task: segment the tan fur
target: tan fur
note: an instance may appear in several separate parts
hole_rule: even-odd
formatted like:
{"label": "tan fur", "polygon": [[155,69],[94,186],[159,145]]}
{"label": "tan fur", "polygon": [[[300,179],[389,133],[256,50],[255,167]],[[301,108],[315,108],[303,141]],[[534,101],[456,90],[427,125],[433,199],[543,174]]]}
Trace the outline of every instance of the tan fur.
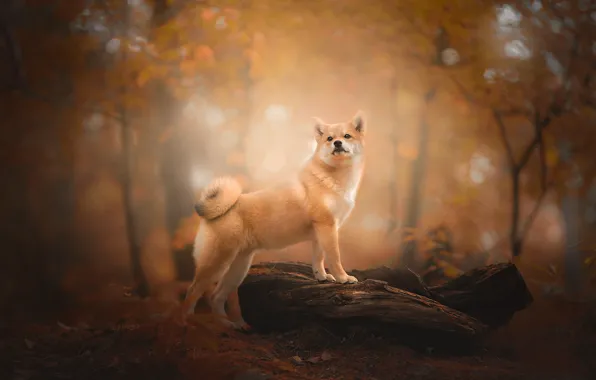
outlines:
{"label": "tan fur", "polygon": [[219,217],[229,210],[237,201],[242,192],[240,184],[232,178],[228,177],[222,177],[216,179],[204,189],[199,200],[195,205],[195,209],[199,216],[209,220]]}
{"label": "tan fur", "polygon": [[[194,255],[196,266],[196,273],[183,304],[183,312],[192,313],[196,303],[216,281],[217,285],[211,296],[212,310],[223,317],[227,317],[224,305],[227,297],[230,314],[229,325],[238,328],[247,328],[241,314],[236,290],[244,279],[252,262],[255,249],[278,249],[303,241],[311,240],[313,244],[312,266],[315,277],[321,281],[336,281],[340,283],[356,283],[356,279],[345,272],[341,262],[337,231],[352,211],[364,166],[364,144],[365,124],[359,112],[351,121],[337,124],[326,124],[317,118],[315,127],[317,147],[313,155],[293,181],[255,192],[240,194],[240,185],[231,178],[218,179],[204,191],[197,205],[197,212],[201,211],[206,220],[201,226],[196,238]],[[334,152],[335,140],[340,141],[347,152]],[[330,271],[326,273],[324,265],[325,257]]]}

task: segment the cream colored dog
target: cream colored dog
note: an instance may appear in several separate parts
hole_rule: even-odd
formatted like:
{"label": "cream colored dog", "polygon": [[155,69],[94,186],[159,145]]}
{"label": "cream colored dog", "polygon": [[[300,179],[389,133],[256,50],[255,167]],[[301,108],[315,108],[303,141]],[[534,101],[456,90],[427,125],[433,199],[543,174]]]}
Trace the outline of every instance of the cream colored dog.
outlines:
{"label": "cream colored dog", "polygon": [[[196,211],[203,219],[194,243],[195,275],[182,306],[184,313],[192,314],[198,300],[217,282],[210,301],[213,311],[233,327],[239,329],[248,328],[241,315],[237,294],[237,289],[243,281],[251,265],[256,249],[279,249],[303,241],[313,241],[312,269],[317,280],[344,283],[356,283],[357,279],[347,274],[341,263],[337,231],[353,209],[364,166],[364,145],[365,123],[360,111],[348,122],[328,124],[315,117],[316,150],[294,181],[279,186],[244,194],[238,182],[228,177],[218,178],[205,189],[195,207]],[[227,298],[231,316],[227,317],[224,306]],[[326,273],[324,262],[325,257],[330,273]]]}

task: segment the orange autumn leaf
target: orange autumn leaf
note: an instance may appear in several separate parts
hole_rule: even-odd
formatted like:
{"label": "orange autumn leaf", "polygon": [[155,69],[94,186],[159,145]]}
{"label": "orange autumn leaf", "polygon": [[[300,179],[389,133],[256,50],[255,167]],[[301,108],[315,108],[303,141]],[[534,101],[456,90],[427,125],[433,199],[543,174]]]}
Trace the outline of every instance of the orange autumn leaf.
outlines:
{"label": "orange autumn leaf", "polygon": [[151,69],[151,67],[147,67],[147,68],[141,71],[138,75],[136,81],[138,87],[142,88],[148,82],[149,82],[153,73]]}
{"label": "orange autumn leaf", "polygon": [[180,64],[180,69],[183,74],[187,76],[193,76],[196,71],[196,64],[194,61],[190,60],[183,60]]}
{"label": "orange autumn leaf", "polygon": [[201,18],[206,21],[208,21],[212,20],[215,16],[216,12],[213,11],[212,8],[206,8],[202,10],[201,14]]}
{"label": "orange autumn leaf", "polygon": [[548,167],[552,168],[556,166],[559,161],[559,154],[558,150],[554,147],[551,147],[546,149],[546,162],[548,166]]}
{"label": "orange autumn leaf", "polygon": [[210,46],[204,45],[198,45],[194,50],[194,55],[195,59],[202,61],[213,62],[214,60],[214,53]]}

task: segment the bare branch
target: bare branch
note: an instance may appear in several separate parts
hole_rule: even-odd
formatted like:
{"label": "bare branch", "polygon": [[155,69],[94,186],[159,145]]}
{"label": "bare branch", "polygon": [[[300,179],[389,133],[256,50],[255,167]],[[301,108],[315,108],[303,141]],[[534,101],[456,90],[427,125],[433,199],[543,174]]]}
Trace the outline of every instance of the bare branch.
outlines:
{"label": "bare branch", "polygon": [[448,76],[448,77],[455,85],[461,94],[465,99],[468,103],[473,104],[471,105],[484,106],[478,102],[468,90],[463,86],[459,80],[453,76],[449,75]]}
{"label": "bare branch", "polygon": [[539,124],[540,116],[538,112],[536,114],[535,130],[536,138],[538,141],[539,152],[540,170],[540,178],[541,188],[542,192],[546,192],[547,186],[547,173],[546,154],[546,150],[543,133],[543,127]]}
{"label": "bare branch", "polygon": [[506,149],[508,161],[511,169],[516,171],[518,167],[515,161],[513,150],[509,141],[507,135],[504,123],[500,112],[493,109],[493,115],[498,127],[500,135],[502,142]]}
{"label": "bare branch", "polygon": [[[538,136],[536,134],[533,139],[524,151],[520,160],[517,164],[518,171],[519,170],[521,170],[528,162],[531,156],[535,149],[539,144],[540,140]],[[537,127],[536,127],[536,129],[542,129]]]}
{"label": "bare branch", "polygon": [[[487,108],[491,108],[491,106],[487,104],[484,104],[475,98],[465,87],[458,79],[451,75],[447,75],[448,79],[456,86],[460,93],[465,99],[469,103],[481,107]],[[513,106],[508,109],[497,110],[493,108],[493,113],[498,112],[501,117],[518,116],[524,116],[529,119],[532,114],[533,116],[533,106],[525,107],[513,107]]]}
{"label": "bare branch", "polygon": [[524,241],[527,235],[527,234],[536,218],[547,195],[550,188],[550,186],[546,186],[544,190],[542,190],[540,195],[534,207],[526,219],[523,227],[521,232],[518,237],[519,241]]}

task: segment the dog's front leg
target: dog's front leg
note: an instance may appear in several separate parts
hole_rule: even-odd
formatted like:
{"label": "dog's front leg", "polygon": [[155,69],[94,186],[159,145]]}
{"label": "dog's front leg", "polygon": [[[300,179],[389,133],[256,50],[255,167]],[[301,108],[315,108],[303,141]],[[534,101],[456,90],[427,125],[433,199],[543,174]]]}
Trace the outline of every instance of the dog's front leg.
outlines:
{"label": "dog's front leg", "polygon": [[312,246],[313,251],[312,254],[312,268],[314,276],[318,281],[325,281],[336,282],[335,277],[331,274],[326,272],[324,265],[324,253],[316,238],[314,238]]}
{"label": "dog's front leg", "polygon": [[318,224],[314,226],[317,242],[323,250],[331,273],[337,282],[342,283],[355,283],[359,281],[356,278],[347,274],[342,266],[339,247],[338,236],[338,227],[334,224]]}

